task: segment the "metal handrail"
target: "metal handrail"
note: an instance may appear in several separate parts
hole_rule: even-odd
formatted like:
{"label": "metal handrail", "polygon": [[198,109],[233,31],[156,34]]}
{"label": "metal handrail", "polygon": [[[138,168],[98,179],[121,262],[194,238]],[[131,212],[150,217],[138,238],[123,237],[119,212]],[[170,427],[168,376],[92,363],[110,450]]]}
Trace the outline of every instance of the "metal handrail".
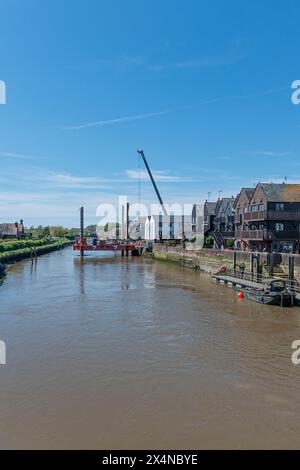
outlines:
{"label": "metal handrail", "polygon": [[227,276],[232,276],[238,279],[255,282],[262,284],[266,284],[270,279],[281,280],[285,281],[288,288],[293,292],[300,295],[300,286],[297,280],[292,279],[288,280],[289,279],[284,279],[278,276],[268,276],[261,274],[253,272],[247,271],[242,271],[238,269],[227,270],[224,276],[229,275]]}

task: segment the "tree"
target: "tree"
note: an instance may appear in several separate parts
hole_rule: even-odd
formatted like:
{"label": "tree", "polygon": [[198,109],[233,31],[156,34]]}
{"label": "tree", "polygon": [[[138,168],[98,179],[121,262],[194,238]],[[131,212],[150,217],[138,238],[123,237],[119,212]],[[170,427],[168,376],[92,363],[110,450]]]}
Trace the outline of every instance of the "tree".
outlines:
{"label": "tree", "polygon": [[65,236],[66,230],[66,229],[61,226],[53,226],[51,227],[50,228],[50,234],[52,237],[63,238]]}
{"label": "tree", "polygon": [[206,248],[213,248],[214,242],[214,240],[212,236],[211,235],[207,235],[209,236],[206,236],[204,240],[204,244],[203,247]]}

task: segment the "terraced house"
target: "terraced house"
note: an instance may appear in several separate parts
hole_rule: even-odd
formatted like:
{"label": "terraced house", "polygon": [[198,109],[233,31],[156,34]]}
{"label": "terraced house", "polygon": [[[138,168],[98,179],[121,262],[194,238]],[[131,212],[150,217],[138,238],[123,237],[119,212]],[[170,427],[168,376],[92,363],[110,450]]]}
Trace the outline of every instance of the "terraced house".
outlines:
{"label": "terraced house", "polygon": [[258,183],[255,189],[243,188],[236,200],[234,207],[235,212],[234,219],[236,244],[240,249],[245,250],[276,252],[284,252],[299,253],[300,225],[300,184],[292,184]]}
{"label": "terraced house", "polygon": [[226,239],[230,239],[234,238],[234,205],[236,198],[233,197],[229,198],[225,197],[218,200],[216,204],[214,212],[213,225],[213,230],[212,234],[214,238],[214,244],[216,248],[221,248],[226,246]]}

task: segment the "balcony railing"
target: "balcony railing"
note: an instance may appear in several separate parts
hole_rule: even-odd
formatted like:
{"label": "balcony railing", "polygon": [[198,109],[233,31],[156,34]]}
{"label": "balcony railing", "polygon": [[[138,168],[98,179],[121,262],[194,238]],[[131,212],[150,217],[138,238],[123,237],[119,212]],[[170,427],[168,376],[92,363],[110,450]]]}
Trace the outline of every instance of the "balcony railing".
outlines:
{"label": "balcony railing", "polygon": [[239,222],[240,215],[242,215],[242,218],[246,221],[251,221],[274,220],[280,220],[285,221],[296,220],[300,221],[300,211],[273,211],[267,210],[269,211],[263,210],[265,211],[249,212],[243,214],[235,215],[235,222]]}
{"label": "balcony railing", "polygon": [[222,231],[223,238],[228,239],[234,239],[235,237],[236,236],[234,231],[224,231],[223,233]]}
{"label": "balcony railing", "polygon": [[235,234],[236,238],[239,239],[261,240],[268,239],[263,237],[266,235],[263,233],[266,231],[262,230],[237,230]]}
{"label": "balcony railing", "polygon": [[292,231],[277,231],[279,232],[267,230],[237,230],[235,233],[235,238],[239,239],[258,240],[280,240],[296,240],[300,239],[300,234],[298,230]]}

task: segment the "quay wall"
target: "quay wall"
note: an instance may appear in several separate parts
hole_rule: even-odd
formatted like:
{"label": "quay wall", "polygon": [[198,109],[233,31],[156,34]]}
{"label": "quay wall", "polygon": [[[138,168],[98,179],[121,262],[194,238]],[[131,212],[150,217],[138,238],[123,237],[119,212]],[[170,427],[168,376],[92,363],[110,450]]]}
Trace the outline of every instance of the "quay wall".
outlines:
{"label": "quay wall", "polygon": [[[153,247],[153,258],[161,260],[175,262],[183,266],[201,270],[213,274],[218,272],[221,266],[225,266],[228,270],[233,269],[233,250],[202,249],[200,250],[187,250],[181,247],[173,247],[156,244]],[[236,251],[236,261],[238,266],[244,264],[246,272],[250,270],[250,253],[246,252]],[[290,254],[280,254],[277,258],[277,265],[282,269],[283,273],[288,273],[289,258]],[[300,282],[300,255],[293,254],[295,279]],[[268,253],[260,253],[262,266],[266,268]]]}

